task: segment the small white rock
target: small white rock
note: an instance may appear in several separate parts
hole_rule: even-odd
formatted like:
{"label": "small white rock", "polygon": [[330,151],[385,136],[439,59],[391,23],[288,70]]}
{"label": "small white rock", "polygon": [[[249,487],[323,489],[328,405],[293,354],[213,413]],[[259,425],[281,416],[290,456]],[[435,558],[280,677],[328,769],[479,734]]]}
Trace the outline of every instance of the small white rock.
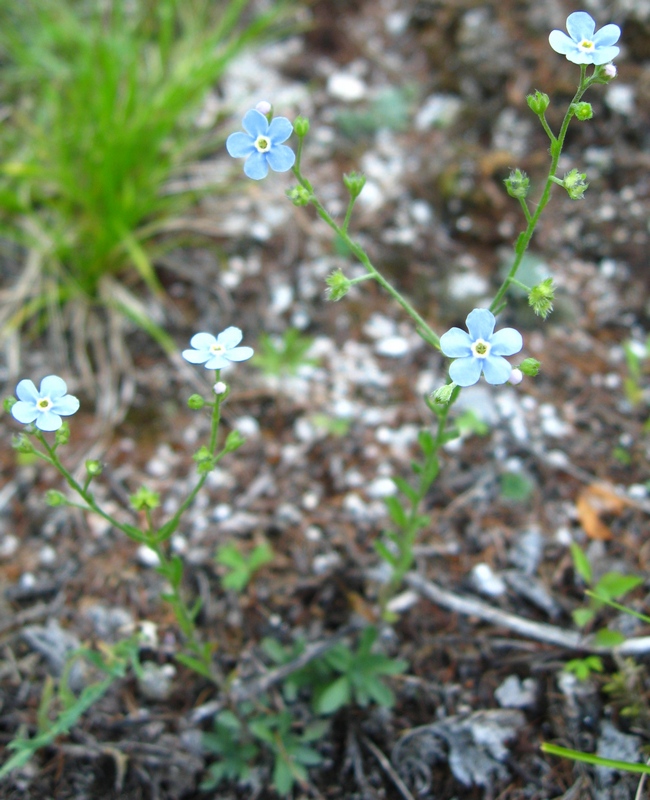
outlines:
{"label": "small white rock", "polygon": [[136,555],[136,560],[143,566],[153,568],[160,566],[160,559],[154,550],[145,545],[140,545],[137,550]]}
{"label": "small white rock", "polygon": [[330,76],[327,82],[327,91],[335,99],[350,103],[359,101],[366,96],[367,90],[365,83],[355,75],[343,72],[336,72]]}
{"label": "small white rock", "polygon": [[502,578],[495,574],[489,565],[485,563],[479,563],[472,569],[470,577],[475,589],[482,594],[491,597],[498,597],[506,593],[506,585]]}

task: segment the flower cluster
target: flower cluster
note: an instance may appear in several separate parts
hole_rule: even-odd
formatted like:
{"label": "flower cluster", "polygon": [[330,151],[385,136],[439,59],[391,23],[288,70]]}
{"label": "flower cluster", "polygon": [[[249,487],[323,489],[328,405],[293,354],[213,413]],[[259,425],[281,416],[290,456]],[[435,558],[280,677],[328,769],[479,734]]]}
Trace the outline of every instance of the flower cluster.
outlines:
{"label": "flower cluster", "polygon": [[63,424],[62,416],[69,416],[75,413],[79,408],[80,404],[77,398],[67,393],[67,385],[61,378],[55,375],[50,375],[42,379],[39,391],[31,380],[21,380],[16,387],[16,394],[19,400],[11,405],[11,414],[19,422],[26,424],[33,424],[42,431],[57,431]]}
{"label": "flower cluster", "polygon": [[606,25],[595,33],[595,22],[589,14],[579,10],[569,15],[566,22],[566,27],[569,35],[559,30],[553,30],[549,36],[549,43],[555,51],[566,56],[571,63],[601,65],[611,62],[620,53],[620,48],[614,46],[620,37],[621,31],[617,25],[611,24]]}
{"label": "flower cluster", "polygon": [[444,355],[455,359],[450,366],[449,374],[453,382],[463,388],[477,383],[482,373],[488,383],[496,385],[506,383],[511,375],[512,367],[504,357],[518,353],[523,345],[522,335],[513,328],[506,328],[494,333],[496,319],[488,309],[475,309],[467,316],[466,323],[469,333],[455,327],[443,334],[440,340],[440,346]]}

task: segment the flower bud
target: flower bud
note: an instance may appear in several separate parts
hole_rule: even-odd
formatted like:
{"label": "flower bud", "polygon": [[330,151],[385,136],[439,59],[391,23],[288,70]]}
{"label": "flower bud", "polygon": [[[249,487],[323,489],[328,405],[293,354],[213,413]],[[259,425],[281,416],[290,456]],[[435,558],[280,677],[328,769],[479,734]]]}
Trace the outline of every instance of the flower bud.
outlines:
{"label": "flower bud", "polygon": [[13,406],[18,402],[16,398],[12,396],[9,396],[4,399],[3,403],[3,407],[6,413],[10,413]]}
{"label": "flower bud", "polygon": [[508,382],[512,385],[517,385],[521,383],[523,379],[523,374],[521,370],[517,368],[513,368],[509,377]]}
{"label": "flower bud", "polygon": [[365,186],[366,181],[366,177],[361,173],[355,171],[348,174],[343,174],[343,182],[353,200],[357,198]]}
{"label": "flower bud", "polygon": [[541,365],[537,359],[533,358],[527,358],[519,365],[519,369],[520,369],[522,373],[530,377],[535,377],[539,373]]}
{"label": "flower bud", "polygon": [[300,185],[297,185],[287,190],[286,195],[296,207],[302,207],[307,205],[311,202],[312,194],[308,189]]}
{"label": "flower bud", "polygon": [[345,276],[341,269],[337,269],[328,276],[325,281],[327,285],[326,295],[328,299],[335,302],[343,298],[348,292],[352,285],[351,281]]}
{"label": "flower bud", "polygon": [[219,397],[225,395],[228,391],[228,387],[223,381],[219,381],[213,385],[213,389],[214,393]]}
{"label": "flower bud", "polygon": [[432,400],[438,405],[446,405],[450,402],[452,394],[457,385],[453,381],[435,390],[431,396]]}
{"label": "flower bud", "polygon": [[577,169],[574,169],[564,176],[563,184],[570,198],[574,200],[578,200],[583,199],[585,192],[589,185],[586,181],[586,173],[579,173]]}
{"label": "flower bud", "polygon": [[65,505],[68,503],[67,499],[61,492],[56,490],[50,489],[45,494],[45,500],[48,506],[53,507],[57,507]]}
{"label": "flower bud", "polygon": [[202,409],[205,405],[205,401],[203,397],[197,394],[192,394],[188,399],[187,404],[190,409],[194,410],[198,410]]}
{"label": "flower bud", "polygon": [[296,135],[300,138],[304,138],[307,134],[309,132],[310,126],[309,120],[305,117],[299,115],[294,121],[294,131]]}
{"label": "flower bud", "polygon": [[255,109],[264,115],[270,121],[273,115],[273,109],[271,104],[267,101],[261,101],[256,104]]}
{"label": "flower bud", "polygon": [[241,433],[237,430],[232,430],[228,435],[225,442],[224,447],[225,452],[233,452],[244,444],[246,440]]}
{"label": "flower bud", "polygon": [[537,315],[545,319],[550,314],[553,309],[554,293],[554,286],[552,278],[548,278],[535,286],[531,289],[528,298],[529,304]]}
{"label": "flower bud", "polygon": [[528,95],[526,99],[529,107],[536,115],[541,116],[544,114],[548,107],[550,102],[549,96],[545,93],[536,90],[535,94]]}
{"label": "flower bud", "polygon": [[580,102],[573,105],[573,110],[575,115],[578,120],[583,121],[591,119],[593,116],[593,110],[591,104],[586,102]]}
{"label": "flower bud", "polygon": [[135,511],[150,510],[157,508],[160,503],[160,497],[159,493],[153,491],[143,486],[139,488],[137,492],[131,495],[129,499],[132,507]]}
{"label": "flower bud", "polygon": [[19,453],[26,454],[30,454],[34,452],[34,447],[28,437],[25,433],[21,433],[12,437],[12,447]]}
{"label": "flower bud", "polygon": [[55,436],[55,445],[63,445],[67,444],[70,438],[70,429],[69,425],[67,421],[63,421],[61,427],[56,431]]}
{"label": "flower bud", "polygon": [[517,169],[511,171],[509,177],[504,180],[507,192],[511,197],[519,199],[527,196],[530,186],[530,180],[525,172],[517,168]]}
{"label": "flower bud", "polygon": [[595,66],[592,78],[592,82],[600,84],[607,84],[612,80],[617,77],[617,67],[612,63],[604,65],[599,65]]}
{"label": "flower bud", "polygon": [[101,463],[97,460],[87,460],[85,463],[86,473],[87,471],[88,476],[93,477],[99,476],[103,471],[103,467]]}

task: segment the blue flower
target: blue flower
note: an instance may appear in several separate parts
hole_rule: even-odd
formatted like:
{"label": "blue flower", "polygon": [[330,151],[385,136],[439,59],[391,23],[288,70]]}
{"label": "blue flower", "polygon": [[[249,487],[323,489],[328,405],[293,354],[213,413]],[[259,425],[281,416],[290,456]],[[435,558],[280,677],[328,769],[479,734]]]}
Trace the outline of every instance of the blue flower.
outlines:
{"label": "blue flower", "polygon": [[275,172],[283,172],[289,170],[295,162],[295,155],[291,148],[283,144],[292,134],[293,126],[286,117],[276,117],[270,123],[260,111],[253,109],[246,113],[243,119],[243,126],[246,132],[237,132],[230,135],[226,142],[227,153],[236,158],[245,157],[244,173],[252,179],[259,180],[267,176],[269,165]]}
{"label": "blue flower", "polygon": [[60,416],[68,416],[74,414],[79,408],[80,404],[77,398],[67,393],[67,385],[61,378],[55,375],[51,375],[42,379],[39,391],[31,380],[21,380],[16,387],[16,394],[19,400],[11,408],[11,413],[16,420],[24,424],[34,423],[41,431],[54,431],[59,429],[63,422]]}
{"label": "blue flower", "polygon": [[229,327],[215,337],[211,334],[203,332],[195,334],[190,341],[192,349],[183,350],[182,355],[191,364],[204,364],[206,369],[220,370],[230,362],[240,362],[251,358],[254,353],[253,348],[245,346],[241,347],[237,346],[243,337],[242,331],[236,327]]}
{"label": "blue flower", "polygon": [[455,359],[450,367],[449,374],[452,380],[462,388],[475,384],[483,371],[488,384],[504,384],[510,377],[513,368],[503,356],[513,355],[521,350],[523,343],[521,334],[513,328],[505,328],[494,334],[495,316],[487,309],[475,309],[467,316],[466,323],[469,333],[455,327],[446,332],[440,339],[440,346],[444,355]]}
{"label": "blue flower", "polygon": [[549,43],[555,51],[566,56],[571,63],[600,65],[610,63],[620,53],[620,48],[614,46],[621,34],[620,28],[614,24],[608,24],[595,33],[595,22],[589,14],[579,10],[569,15],[566,22],[566,26],[569,36],[559,30],[553,30],[549,36]]}

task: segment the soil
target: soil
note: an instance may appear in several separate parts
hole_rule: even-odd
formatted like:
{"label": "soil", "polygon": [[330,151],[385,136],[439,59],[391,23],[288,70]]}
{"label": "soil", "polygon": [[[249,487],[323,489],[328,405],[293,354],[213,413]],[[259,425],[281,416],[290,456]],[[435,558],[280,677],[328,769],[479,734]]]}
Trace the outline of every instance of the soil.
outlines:
{"label": "soil", "polygon": [[[648,313],[650,13],[645,2],[592,0],[584,5],[600,25],[613,21],[623,28],[617,80],[589,91],[594,119],[571,124],[560,172],[585,171],[590,185],[583,201],[571,201],[558,186],[533,240],[522,281],[553,277],[558,288],[554,312],[546,322],[534,316],[523,297],[513,297],[498,323],[522,330],[525,356],[541,360],[541,373],[517,386],[490,387],[483,382],[460,396],[461,438],[444,449],[441,472],[425,502],[430,520],[418,542],[416,573],[456,598],[471,599],[473,613],[430,599],[416,582],[405,588],[395,623],[376,623],[377,597],[382,577],[374,544],[390,524],[383,501],[395,477],[411,478],[419,430],[433,425],[424,398],[445,381],[446,361],[422,343],[399,308],[368,282],[336,304],[325,299],[324,278],[337,267],[354,276],[359,268],[309,208],[294,208],[283,196],[292,178],[274,174],[253,185],[221,151],[197,168],[197,175],[228,175],[235,190],[210,196],[197,204],[195,228],[211,226],[210,238],[191,235],[157,264],[167,294],[165,327],[183,349],[194,332],[237,325],[260,354],[264,338],[293,328],[314,341],[308,355],[270,375],[257,360],[222,373],[232,390],[225,407],[224,430],[240,429],[247,443],[218,466],[172,542],[185,564],[185,592],[203,600],[198,629],[206,641],[215,642],[214,665],[243,691],[274,667],[260,644],[269,636],[290,647],[300,636],[311,646],[342,636],[353,647],[362,621],[378,624],[380,650],[409,662],[405,674],[386,679],[396,696],[393,708],[351,706],[333,715],[327,735],[316,744],[324,760],[294,790],[294,797],[543,800],[550,798],[634,798],[640,779],[544,755],[542,741],[638,761],[650,737],[647,624],[604,608],[585,633],[607,625],[639,644],[635,654],[602,653],[602,670],[579,682],[562,667],[595,649],[593,638],[563,646],[483,613],[490,608],[578,636],[571,612],[585,606],[584,583],[574,567],[569,544],[577,543],[588,556],[596,580],[612,569],[644,580],[625,600],[634,610],[647,613],[650,489],[647,364]],[[439,333],[457,324],[492,295],[523,223],[520,207],[504,191],[503,180],[515,166],[528,172],[536,196],[548,165],[548,139],[526,105],[526,94],[540,88],[553,98],[547,120],[556,131],[575,89],[579,69],[549,49],[548,36],[575,9],[566,2],[434,0],[349,3],[316,0],[303,10],[304,32],[251,56],[217,88],[223,134],[238,128],[239,113],[268,98],[279,115],[307,114],[312,122],[303,160],[305,172],[332,213],[346,211],[341,173],[360,168],[369,179],[350,226],[375,263]],[[159,598],[163,583],[144,552],[101,520],[67,508],[47,508],[42,493],[62,485],[53,470],[20,459],[9,446],[0,452],[0,749],[21,732],[35,736],[39,702],[49,675],[58,676],[67,651],[81,644],[101,650],[139,627],[156,633],[139,657],[171,678],[156,697],[129,671],[73,727],[0,785],[0,797],[13,798],[185,800],[202,797],[272,799],[272,761],[262,758],[248,783],[205,792],[198,788],[214,758],[201,744],[201,732],[211,730],[210,702],[225,703],[211,683],[175,661],[182,637],[170,610]],[[195,478],[193,454],[209,430],[209,419],[184,405],[189,393],[210,387],[200,369],[168,361],[142,332],[128,330],[126,365],[93,414],[93,393],[72,361],[62,372],[82,401],[64,459],[75,470],[94,457],[106,465],[95,492],[119,515],[129,494],[143,484],[161,493],[165,510],[174,510]],[[215,550],[233,539],[246,552],[267,541],[275,555],[240,595],[224,589]],[[20,376],[3,371],[11,394],[17,377],[40,377],[63,362],[44,342],[24,344]],[[263,696],[268,708],[289,708],[299,730],[310,714],[307,696],[288,703],[276,683]],[[0,423],[7,443],[18,425],[5,414]]]}

